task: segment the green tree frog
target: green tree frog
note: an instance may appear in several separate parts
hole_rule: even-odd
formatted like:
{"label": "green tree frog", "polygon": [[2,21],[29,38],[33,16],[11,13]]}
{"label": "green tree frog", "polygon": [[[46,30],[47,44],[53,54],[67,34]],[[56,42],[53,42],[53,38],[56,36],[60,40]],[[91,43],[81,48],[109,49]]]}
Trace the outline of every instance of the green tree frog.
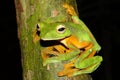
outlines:
{"label": "green tree frog", "polygon": [[46,59],[43,63],[44,66],[50,63],[52,63],[64,61],[69,61],[69,63],[64,65],[64,69],[62,71],[58,72],[58,76],[69,76],[67,77],[83,74],[90,73],[96,70],[99,66],[103,60],[102,56],[97,56],[99,55],[93,56],[101,50],[101,46],[99,45],[91,32],[85,24],[79,17],[75,15],[71,15],[71,17],[72,21],[66,22],[56,22],[52,23],[42,22],[38,23],[39,28],[40,32],[40,39],[45,41],[56,40],[58,41],[69,49],[70,51],[63,53],[65,54],[60,54],[56,56]]}

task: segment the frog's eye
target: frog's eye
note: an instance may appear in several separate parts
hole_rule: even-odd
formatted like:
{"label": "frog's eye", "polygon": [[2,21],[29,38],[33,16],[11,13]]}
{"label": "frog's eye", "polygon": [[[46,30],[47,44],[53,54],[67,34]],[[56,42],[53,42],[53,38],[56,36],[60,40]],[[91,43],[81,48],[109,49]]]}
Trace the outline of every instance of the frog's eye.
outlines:
{"label": "frog's eye", "polygon": [[39,35],[40,33],[40,25],[38,23],[36,26],[36,34]]}
{"label": "frog's eye", "polygon": [[57,28],[57,32],[60,33],[64,33],[66,29],[67,28],[63,25],[58,25]]}
{"label": "frog's eye", "polygon": [[40,24],[37,24],[36,26],[36,30],[39,31],[40,31]]}

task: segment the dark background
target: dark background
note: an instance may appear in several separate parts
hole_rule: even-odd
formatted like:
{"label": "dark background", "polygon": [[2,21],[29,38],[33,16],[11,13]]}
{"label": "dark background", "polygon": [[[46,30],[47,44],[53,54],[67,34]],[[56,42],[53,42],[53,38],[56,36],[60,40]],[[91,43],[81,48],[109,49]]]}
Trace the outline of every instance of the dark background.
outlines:
{"label": "dark background", "polygon": [[[103,56],[104,62],[103,60],[102,64],[96,71],[91,74],[94,80],[114,80],[114,78],[119,79],[119,76],[117,76],[117,72],[119,75],[119,60],[120,62],[119,54],[120,36],[120,32],[119,28],[120,24],[119,18],[120,20],[120,11],[119,7],[120,3],[119,0],[77,0],[78,5],[78,9],[80,17],[86,24],[94,35],[99,44],[101,45],[102,49],[99,53],[99,55]],[[20,53],[19,41],[17,37],[17,28],[16,15],[14,3],[14,0],[0,0],[0,27],[1,37],[0,35],[1,45],[2,49],[0,55],[1,63],[2,63],[0,66],[1,66],[0,71],[2,75],[1,74],[0,80],[22,80],[22,72],[20,58],[21,58]]]}

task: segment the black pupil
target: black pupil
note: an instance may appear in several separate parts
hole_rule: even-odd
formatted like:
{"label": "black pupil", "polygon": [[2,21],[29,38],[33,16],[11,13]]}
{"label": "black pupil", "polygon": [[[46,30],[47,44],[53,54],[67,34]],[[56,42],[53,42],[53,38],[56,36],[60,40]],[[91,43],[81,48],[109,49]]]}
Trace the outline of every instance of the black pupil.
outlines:
{"label": "black pupil", "polygon": [[63,28],[59,28],[58,31],[64,31],[66,29],[62,27]]}

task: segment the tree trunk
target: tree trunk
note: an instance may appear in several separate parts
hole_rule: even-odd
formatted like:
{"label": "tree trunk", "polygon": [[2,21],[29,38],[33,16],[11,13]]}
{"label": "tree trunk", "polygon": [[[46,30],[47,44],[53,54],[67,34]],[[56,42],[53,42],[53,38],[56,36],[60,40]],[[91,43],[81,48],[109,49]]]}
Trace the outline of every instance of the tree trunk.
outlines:
{"label": "tree trunk", "polygon": [[[74,6],[73,7],[77,10],[76,1],[74,0],[15,0],[16,10],[17,19],[18,29],[18,35],[20,43],[21,51],[22,62],[23,76],[23,80],[91,80],[91,77],[88,75],[82,75],[75,77],[67,79],[66,77],[58,77],[56,74],[59,69],[60,71],[60,66],[61,68],[63,64],[60,65],[59,68],[54,68],[54,66],[50,66],[51,70],[47,70],[47,68],[45,67],[43,67],[42,62],[43,61],[40,53],[40,47],[41,49],[39,42],[35,43],[33,42],[33,38],[34,30],[36,27],[36,25],[40,20],[45,21],[47,20],[53,22],[62,21],[66,19],[66,20],[68,19],[69,21],[69,17],[68,15],[65,11],[61,4],[63,3],[67,3]],[[57,17],[56,15],[58,11],[59,13],[59,15]]]}

